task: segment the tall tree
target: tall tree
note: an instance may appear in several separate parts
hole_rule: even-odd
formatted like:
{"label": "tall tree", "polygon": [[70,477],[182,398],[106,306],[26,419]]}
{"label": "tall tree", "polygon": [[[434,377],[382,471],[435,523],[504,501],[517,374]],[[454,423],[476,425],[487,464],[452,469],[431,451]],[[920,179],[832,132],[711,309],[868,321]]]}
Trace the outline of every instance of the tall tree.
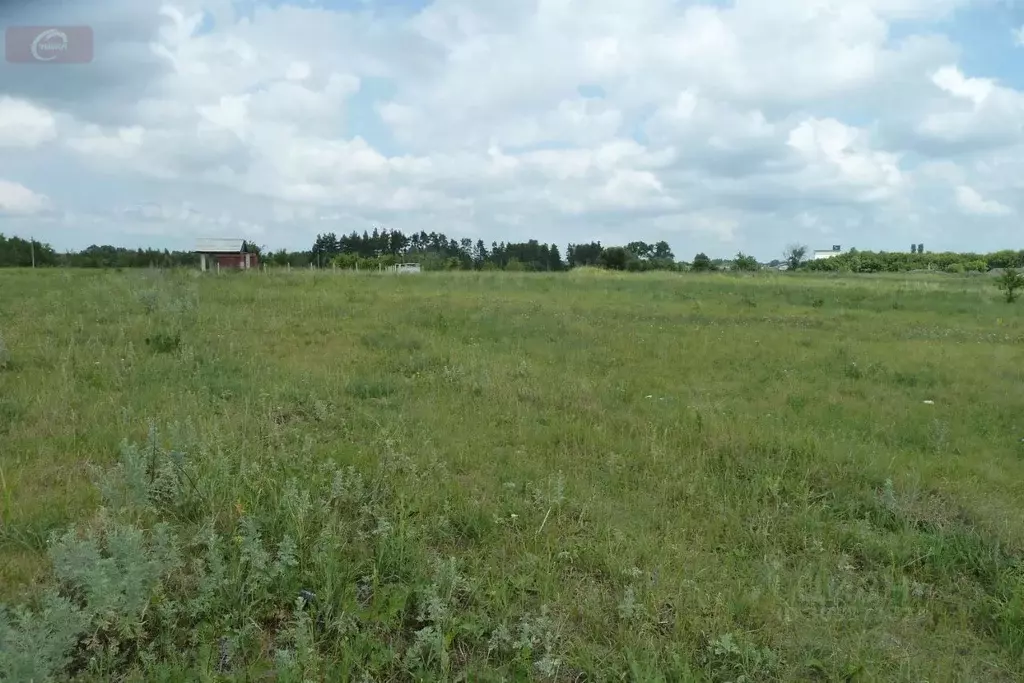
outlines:
{"label": "tall tree", "polygon": [[548,255],[548,269],[552,271],[561,271],[565,268],[557,245],[551,243]]}
{"label": "tall tree", "polygon": [[659,241],[654,246],[654,252],[653,257],[656,259],[670,260],[674,261],[675,257],[668,243],[664,241]]}
{"label": "tall tree", "polygon": [[710,258],[705,253],[698,253],[694,258],[691,265],[693,270],[701,272],[710,271],[714,269],[714,266]]}
{"label": "tall tree", "polygon": [[569,244],[567,251],[567,260],[570,268],[585,266],[599,265],[601,255],[603,248],[600,242],[594,242],[586,244]]}
{"label": "tall tree", "polygon": [[803,265],[807,251],[807,247],[803,245],[797,245],[795,244],[788,247],[784,255],[784,257],[789,267],[789,270],[797,270]]}
{"label": "tall tree", "polygon": [[484,263],[489,259],[489,253],[482,239],[478,239],[476,243],[473,258],[477,268],[482,268]]}
{"label": "tall tree", "polygon": [[752,256],[747,255],[740,251],[735,258],[733,264],[736,269],[742,271],[756,271],[759,267],[757,260]]}
{"label": "tall tree", "polygon": [[642,241],[635,241],[630,243],[626,246],[626,250],[636,258],[645,260],[654,257],[655,247]]}
{"label": "tall tree", "polygon": [[631,255],[627,249],[623,247],[608,247],[603,250],[600,257],[600,264],[607,268],[614,270],[625,270],[630,259]]}

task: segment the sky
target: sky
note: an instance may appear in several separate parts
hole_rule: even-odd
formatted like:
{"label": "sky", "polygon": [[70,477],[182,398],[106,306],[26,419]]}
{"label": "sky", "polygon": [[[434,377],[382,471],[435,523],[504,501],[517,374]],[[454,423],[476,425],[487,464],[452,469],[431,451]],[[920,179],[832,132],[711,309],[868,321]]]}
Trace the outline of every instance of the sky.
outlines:
{"label": "sky", "polygon": [[666,240],[681,259],[701,251],[718,258],[744,251],[764,260],[777,259],[790,244],[894,251],[922,242],[929,250],[990,251],[1024,245],[1024,0],[383,0],[89,0],[0,0],[0,26],[86,25],[93,29],[93,57],[87,63],[0,63],[0,233],[34,237],[64,251],[101,243],[189,250],[198,237],[240,237],[274,249],[308,249],[317,233],[385,229],[437,231],[461,240],[619,243]]}

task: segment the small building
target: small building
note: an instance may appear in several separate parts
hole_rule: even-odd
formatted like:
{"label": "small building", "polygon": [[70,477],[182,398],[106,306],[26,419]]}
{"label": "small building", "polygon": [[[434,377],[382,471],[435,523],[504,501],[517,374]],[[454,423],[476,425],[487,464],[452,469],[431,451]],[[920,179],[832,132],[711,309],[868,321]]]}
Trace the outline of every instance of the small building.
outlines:
{"label": "small building", "polygon": [[394,271],[400,274],[405,273],[421,273],[421,265],[418,263],[401,263],[394,266]]}
{"label": "small building", "polygon": [[222,269],[245,270],[259,267],[259,254],[249,251],[248,246],[243,239],[205,238],[197,241],[195,252],[200,256],[200,270],[204,272],[210,269]]}
{"label": "small building", "polygon": [[841,252],[841,245],[833,245],[832,250],[815,250],[813,253],[813,260],[817,260],[831,258],[840,254]]}

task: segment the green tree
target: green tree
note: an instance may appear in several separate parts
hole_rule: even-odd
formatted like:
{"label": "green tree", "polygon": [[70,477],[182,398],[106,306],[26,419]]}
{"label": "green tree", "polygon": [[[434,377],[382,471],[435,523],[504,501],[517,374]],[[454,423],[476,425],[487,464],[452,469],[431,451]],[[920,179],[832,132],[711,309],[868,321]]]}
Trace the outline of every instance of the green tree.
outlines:
{"label": "green tree", "polygon": [[477,240],[473,254],[473,258],[477,268],[482,268],[484,262],[488,261],[489,253],[482,239]]}
{"label": "green tree", "polygon": [[635,241],[630,243],[626,246],[626,250],[636,258],[645,260],[651,258],[654,254],[655,250],[653,246],[642,241]]}
{"label": "green tree", "polygon": [[567,250],[567,260],[569,268],[592,265],[599,265],[603,248],[599,241],[587,244],[569,244]]}
{"label": "green tree", "polygon": [[6,238],[3,234],[0,234],[0,266],[23,267],[29,267],[33,265],[33,251],[35,266],[41,266],[58,265],[58,256],[51,246],[31,239],[27,240],[17,237]]}
{"label": "green tree", "polygon": [[802,245],[792,245],[787,248],[784,257],[790,270],[798,270],[804,263],[807,251],[807,247]]}
{"label": "green tree", "polygon": [[756,271],[759,269],[759,265],[756,259],[752,256],[747,255],[742,252],[739,252],[734,259],[734,266],[736,270],[745,271]]}
{"label": "green tree", "polygon": [[1022,274],[1015,269],[1006,269],[999,277],[996,284],[1004,293],[1005,299],[1007,303],[1014,303],[1018,297],[1018,290],[1024,289],[1024,274]]}
{"label": "green tree", "polygon": [[637,258],[631,254],[627,255],[626,270],[632,272],[642,272],[648,270],[653,269],[652,263],[650,261]]}
{"label": "green tree", "polygon": [[653,259],[667,261],[675,262],[675,257],[669,244],[664,241],[659,241],[654,246]]}
{"label": "green tree", "polygon": [[692,264],[692,270],[700,272],[705,272],[713,270],[714,266],[710,258],[703,252],[697,254],[694,258]]}
{"label": "green tree", "polygon": [[600,257],[600,265],[613,270],[625,270],[630,259],[630,254],[625,247],[608,247],[603,250]]}
{"label": "green tree", "polygon": [[551,243],[548,255],[548,269],[552,271],[561,271],[565,268],[557,245]]}

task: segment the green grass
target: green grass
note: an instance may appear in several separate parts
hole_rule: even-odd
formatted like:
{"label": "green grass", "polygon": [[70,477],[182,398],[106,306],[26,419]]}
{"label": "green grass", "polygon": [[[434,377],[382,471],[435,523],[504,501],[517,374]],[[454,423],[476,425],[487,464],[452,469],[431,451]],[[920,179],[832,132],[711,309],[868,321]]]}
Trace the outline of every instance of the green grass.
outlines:
{"label": "green grass", "polygon": [[426,274],[406,277],[320,273],[214,276],[152,272],[4,271],[0,273],[0,329],[8,360],[0,370],[0,602],[28,608],[0,620],[0,676],[49,669],[56,680],[250,680],[274,671],[275,680],[1014,681],[1024,676],[1024,305],[1007,305],[987,278],[637,275]]}

